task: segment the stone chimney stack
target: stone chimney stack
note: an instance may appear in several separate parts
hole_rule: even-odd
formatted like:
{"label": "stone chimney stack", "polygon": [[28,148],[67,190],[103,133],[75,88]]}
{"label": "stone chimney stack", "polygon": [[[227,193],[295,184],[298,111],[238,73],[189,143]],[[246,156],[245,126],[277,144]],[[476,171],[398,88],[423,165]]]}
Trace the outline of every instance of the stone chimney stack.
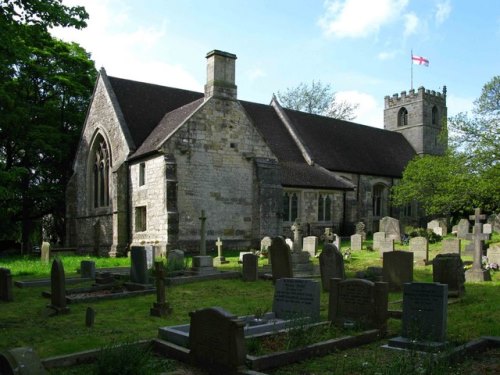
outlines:
{"label": "stone chimney stack", "polygon": [[207,61],[207,82],[205,86],[205,101],[212,97],[236,100],[237,98],[237,87],[235,84],[235,65],[236,55],[218,50],[213,50],[206,55]]}

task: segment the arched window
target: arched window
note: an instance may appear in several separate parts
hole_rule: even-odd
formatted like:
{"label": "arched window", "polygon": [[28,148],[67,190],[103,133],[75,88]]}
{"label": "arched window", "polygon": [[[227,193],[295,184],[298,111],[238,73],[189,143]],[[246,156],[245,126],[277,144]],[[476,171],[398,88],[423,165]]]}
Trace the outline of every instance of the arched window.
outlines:
{"label": "arched window", "polygon": [[293,222],[298,216],[298,198],[297,193],[293,192],[285,192],[283,196],[283,220],[289,222]]}
{"label": "arched window", "polygon": [[436,106],[433,106],[432,111],[432,124],[434,125],[438,125],[438,110]]}
{"label": "arched window", "polygon": [[406,108],[404,107],[403,107],[399,110],[398,115],[398,126],[404,126],[408,125],[408,112]]}
{"label": "arched window", "polygon": [[94,141],[91,157],[92,157],[92,190],[93,204],[94,208],[109,206],[109,177],[110,165],[109,150],[105,141],[101,135],[98,135]]}
{"label": "arched window", "polygon": [[385,185],[381,184],[376,184],[373,188],[373,217],[380,217],[386,215],[387,209],[387,189]]}
{"label": "arched window", "polygon": [[318,199],[318,221],[330,221],[331,219],[331,211],[332,203],[331,196],[327,194],[319,194]]}

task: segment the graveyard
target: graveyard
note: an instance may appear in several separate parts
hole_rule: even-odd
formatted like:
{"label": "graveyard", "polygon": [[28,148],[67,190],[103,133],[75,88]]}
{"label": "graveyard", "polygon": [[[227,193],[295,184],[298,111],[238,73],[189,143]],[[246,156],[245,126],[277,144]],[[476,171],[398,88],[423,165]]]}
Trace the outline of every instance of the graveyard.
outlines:
{"label": "graveyard", "polygon": [[[498,369],[500,325],[499,273],[491,269],[488,282],[466,280],[435,284],[436,279],[443,280],[444,268],[457,261],[448,252],[455,235],[448,234],[440,241],[422,246],[422,238],[402,244],[391,239],[388,244],[376,244],[377,237],[337,239],[338,249],[335,243],[317,244],[307,269],[313,270],[308,277],[293,277],[291,251],[281,260],[278,248],[291,249],[281,238],[273,239],[271,252],[224,250],[223,256],[214,249],[205,250],[205,257],[224,259],[210,273],[211,277],[178,282],[199,265],[198,254],[188,254],[174,267],[164,258],[149,259],[148,272],[144,273],[137,266],[148,261],[133,252],[129,258],[103,258],[86,255],[57,253],[48,259],[13,255],[0,257],[0,268],[10,270],[12,286],[7,293],[2,290],[0,333],[0,353],[15,348],[32,348],[37,361],[51,374],[90,374],[104,355],[113,368],[125,358],[149,358],[145,365],[151,373],[205,374],[213,360],[212,346],[221,346],[216,353],[222,363],[212,373],[324,374],[372,374],[381,369],[386,373],[413,373],[419,369],[433,373],[486,374]],[[440,324],[420,327],[436,346],[429,355],[420,347],[407,347],[414,325],[431,320]],[[421,298],[438,310],[438,316],[429,316],[436,311],[415,310],[414,321],[404,315],[413,307],[403,298],[438,285],[437,291],[425,292]],[[109,283],[114,286],[109,298],[93,298],[77,301],[71,300],[72,291],[103,290]],[[474,240],[469,236],[459,247],[465,269],[474,269],[474,254],[465,249]],[[491,244],[500,243],[500,233],[492,233],[484,243]],[[119,286],[131,291],[123,298],[117,292]],[[285,265],[289,256],[290,268],[272,266],[269,261]],[[187,359],[196,352],[199,363]],[[178,332],[174,338],[165,332]],[[435,361],[440,354],[445,359]],[[469,352],[462,349],[471,346]]]}

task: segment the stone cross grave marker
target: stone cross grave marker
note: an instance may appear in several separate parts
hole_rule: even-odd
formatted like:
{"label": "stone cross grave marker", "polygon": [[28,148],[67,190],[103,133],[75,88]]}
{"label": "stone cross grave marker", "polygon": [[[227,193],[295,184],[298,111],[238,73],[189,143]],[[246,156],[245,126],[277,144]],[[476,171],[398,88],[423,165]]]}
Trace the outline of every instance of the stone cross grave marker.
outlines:
{"label": "stone cross grave marker", "polygon": [[428,241],[425,237],[414,237],[409,240],[409,249],[414,255],[414,261],[425,264],[427,263],[428,259],[429,248]]}
{"label": "stone cross grave marker", "polygon": [[401,240],[400,222],[397,219],[387,216],[380,220],[379,229],[379,231],[384,232],[385,232],[386,236],[386,238],[390,238],[399,243]]}
{"label": "stone cross grave marker", "polygon": [[54,310],[55,314],[64,314],[69,312],[69,308],[67,306],[66,296],[65,279],[65,274],[63,264],[60,259],[57,258],[53,260],[51,270],[51,303],[47,307]]}
{"label": "stone cross grave marker", "polygon": [[131,283],[144,284],[149,284],[149,278],[147,264],[147,256],[146,249],[142,246],[132,246],[130,251],[131,257],[130,255],[131,260],[130,279]]}
{"label": "stone cross grave marker", "polygon": [[351,250],[354,251],[358,251],[362,249],[362,236],[359,234],[353,234],[355,235],[351,235],[350,240],[351,238]]}
{"label": "stone cross grave marker", "polygon": [[319,256],[320,271],[322,287],[323,291],[329,291],[330,283],[330,279],[333,278],[345,279],[344,261],[342,254],[335,245],[331,244],[326,244],[323,249]]}
{"label": "stone cross grave marker", "polygon": [[365,241],[366,239],[365,225],[363,222],[359,222],[355,224],[355,234],[358,234],[362,236],[362,241]]}
{"label": "stone cross grave marker", "polygon": [[389,290],[394,291],[402,290],[404,283],[413,282],[413,268],[414,254],[408,251],[394,251],[392,252],[387,252],[383,254],[383,280],[389,284]]}
{"label": "stone cross grave marker", "polygon": [[322,237],[324,244],[331,243],[334,241],[335,237],[334,233],[333,233],[331,228],[327,227],[325,230],[324,235],[323,233]]}
{"label": "stone cross grave marker", "polygon": [[165,269],[162,261],[155,261],[154,265],[155,273],[156,295],[157,299],[153,306],[150,310],[150,315],[153,316],[161,317],[169,315],[173,311],[169,304],[166,300],[165,275]]}
{"label": "stone cross grave marker", "polygon": [[448,297],[447,285],[436,283],[408,283],[404,284],[403,301],[402,326],[402,332],[401,336],[389,340],[389,346],[403,348],[412,348],[420,350],[431,351],[442,348],[446,340],[447,322],[447,295]]}
{"label": "stone cross grave marker", "polygon": [[229,263],[230,262],[226,260],[222,253],[222,247],[223,243],[220,239],[220,237],[218,237],[216,243],[215,243],[217,247],[218,255],[215,259],[214,257],[213,264],[216,266],[220,266],[220,265]]}
{"label": "stone cross grave marker", "polygon": [[210,374],[235,374],[244,368],[246,357],[246,347],[244,337],[244,330],[245,322],[219,307],[211,307],[190,312],[190,324],[189,341],[190,355],[194,362],[201,367],[208,369]]}
{"label": "stone cross grave marker", "polygon": [[463,262],[459,254],[453,253],[449,253],[445,254],[438,254],[433,260],[433,281],[439,283],[448,285],[448,295],[451,297],[462,297],[465,293],[465,275]]}
{"label": "stone cross grave marker", "polygon": [[250,253],[251,254],[247,254],[243,255],[243,259],[242,276],[243,281],[250,281],[250,282],[259,280],[258,279],[258,256],[255,255]]}
{"label": "stone cross grave marker", "polygon": [[380,250],[380,244],[382,240],[385,240],[386,236],[385,237],[385,232],[375,232],[373,235],[373,249],[376,250]]}
{"label": "stone cross grave marker", "polygon": [[468,220],[464,218],[459,221],[457,231],[457,238],[462,239],[466,239],[466,238],[470,231],[470,224]]}
{"label": "stone cross grave marker", "polygon": [[376,282],[360,279],[349,279],[343,280],[336,278],[330,279],[329,311],[328,319],[338,326],[343,327],[353,325],[358,326],[365,329],[370,328],[381,328],[385,327],[388,316],[388,284],[384,282]]}
{"label": "stone cross grave marker", "polygon": [[461,254],[461,239],[457,238],[446,238],[442,240],[442,248],[440,252],[440,254]]}
{"label": "stone cross grave marker", "polygon": [[12,277],[10,269],[4,268],[0,268],[0,301],[10,302],[13,301],[12,284]]}
{"label": "stone cross grave marker", "polygon": [[293,276],[292,262],[291,258],[290,249],[283,239],[282,237],[275,237],[272,241],[270,248],[271,260],[273,283],[277,280],[281,278],[292,278]]}
{"label": "stone cross grave marker", "polygon": [[308,236],[303,238],[303,251],[308,252],[311,257],[314,257],[316,254],[316,250],[318,243],[318,237],[314,236]]}
{"label": "stone cross grave marker", "polygon": [[471,269],[467,270],[465,274],[466,280],[474,282],[491,281],[491,276],[489,270],[482,269],[483,242],[489,239],[490,235],[482,232],[482,227],[481,220],[485,220],[485,215],[481,214],[481,208],[475,208],[475,214],[470,216],[470,219],[475,221],[473,233],[467,234],[467,239],[472,241],[474,248],[473,264]]}
{"label": "stone cross grave marker", "polygon": [[46,262],[44,263],[49,263],[50,257],[50,244],[51,243],[43,241],[45,242],[42,242],[41,251],[41,261]]}
{"label": "stone cross grave marker", "polygon": [[206,221],[207,217],[205,216],[205,212],[203,209],[201,212],[201,216],[199,217],[200,223],[200,255],[202,256],[206,256]]}
{"label": "stone cross grave marker", "polygon": [[302,251],[302,230],[300,222],[297,218],[291,227],[291,229],[293,233],[293,244],[292,251],[294,252],[298,252]]}
{"label": "stone cross grave marker", "polygon": [[319,283],[310,279],[290,278],[283,278],[276,281],[273,305],[273,311],[279,319],[299,319],[308,317],[313,321],[319,321],[320,315],[320,290]]}

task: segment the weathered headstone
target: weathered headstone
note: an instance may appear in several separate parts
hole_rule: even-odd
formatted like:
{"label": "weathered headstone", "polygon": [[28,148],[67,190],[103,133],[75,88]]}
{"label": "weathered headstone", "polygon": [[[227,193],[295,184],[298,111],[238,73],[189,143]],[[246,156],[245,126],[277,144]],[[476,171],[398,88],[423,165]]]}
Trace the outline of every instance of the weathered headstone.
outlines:
{"label": "weathered headstone", "polygon": [[363,222],[359,222],[355,224],[355,234],[357,234],[361,235],[362,239],[362,241],[365,241],[366,239],[365,225]]}
{"label": "weathered headstone", "polygon": [[272,241],[270,248],[273,283],[277,280],[283,278],[293,278],[292,262],[291,258],[290,249],[283,239],[282,237],[275,237]]}
{"label": "weathered headstone", "polygon": [[447,222],[446,218],[438,218],[440,219],[435,219],[427,223],[427,229],[430,229],[435,233],[441,236],[443,236],[447,235]]}
{"label": "weathered headstone", "polygon": [[492,229],[492,225],[487,223],[485,224],[483,224],[483,233],[488,234],[492,234],[493,230]]}
{"label": "weathered headstone", "polygon": [[442,246],[442,250],[441,248],[440,254],[456,254],[460,255],[461,253],[461,239],[455,238],[446,238],[444,239],[443,239],[441,244]]}
{"label": "weathered headstone", "polygon": [[95,265],[95,261],[87,260],[82,260],[80,263],[80,276],[83,278],[88,278],[95,279],[95,273],[96,269]]}
{"label": "weathered headstone", "polygon": [[147,254],[146,249],[142,246],[132,246],[130,253],[131,260],[130,279],[131,283],[145,284],[149,284],[149,278],[147,264]]}
{"label": "weathered headstone", "polygon": [[229,263],[229,261],[227,261],[223,255],[222,250],[222,246],[223,244],[219,237],[218,236],[216,243],[215,243],[217,247],[218,255],[215,259],[214,257],[213,264],[216,266],[220,266],[220,265]]}
{"label": "weathered headstone", "polygon": [[342,280],[334,277],[330,282],[329,309],[328,319],[341,327],[347,326],[354,324],[363,328],[381,328],[385,327],[388,316],[388,284],[384,282],[372,282],[367,280],[357,279],[350,279]]}
{"label": "weathered headstone", "polygon": [[314,266],[310,259],[310,254],[305,251],[295,251],[291,253],[291,257],[293,273],[296,277],[302,277],[311,276],[314,270]]}
{"label": "weathered headstone", "polygon": [[51,304],[47,306],[49,308],[55,311],[55,314],[61,314],[68,313],[69,309],[67,306],[66,296],[65,279],[65,274],[63,264],[60,259],[57,258],[53,260],[51,271]]}
{"label": "weathered headstone", "polygon": [[0,352],[0,374],[29,375],[35,374],[38,375],[46,375],[47,372],[40,359],[34,350],[34,349],[27,347],[19,347]]}
{"label": "weathered headstone", "polygon": [[155,275],[156,293],[157,301],[153,305],[153,306],[150,310],[150,316],[156,316],[161,317],[166,316],[170,314],[172,310],[170,306],[166,301],[165,276],[165,270],[162,261],[155,261],[154,267],[155,271]]}
{"label": "weathered headstone", "polygon": [[200,255],[202,256],[206,256],[206,221],[207,217],[205,216],[205,212],[203,209],[201,212],[201,216],[199,217],[200,223],[200,246],[199,244],[200,250]]}
{"label": "weathered headstone", "polygon": [[318,237],[314,236],[303,237],[303,251],[308,252],[312,258],[316,255],[316,250],[318,243]]}
{"label": "weathered headstone", "polygon": [[433,281],[439,283],[448,285],[448,295],[454,297],[460,297],[464,295],[465,291],[465,274],[463,262],[459,254],[447,253],[449,254],[438,254],[433,260]]}
{"label": "weathered headstone", "polygon": [[462,239],[466,239],[467,236],[470,232],[470,224],[468,220],[466,219],[461,219],[458,224],[457,237],[457,238]]}
{"label": "weathered headstone", "polygon": [[386,238],[390,238],[399,243],[401,240],[401,235],[400,224],[399,220],[396,219],[391,217],[386,216],[380,220],[379,227],[379,231],[381,232],[385,232],[386,236]]}
{"label": "weathered headstone", "polygon": [[276,281],[273,305],[273,311],[278,319],[288,319],[309,317],[314,321],[319,321],[320,315],[320,290],[319,283],[313,280],[296,278],[283,278]]}
{"label": "weathered headstone", "polygon": [[341,248],[341,237],[337,234],[335,233],[333,234],[334,238],[333,243],[337,248],[338,249],[340,250]]}
{"label": "weathered headstone", "polygon": [[383,254],[383,280],[389,283],[389,290],[394,291],[402,290],[404,283],[413,282],[413,265],[414,257],[413,253],[406,251],[393,251],[391,252],[387,252]]}
{"label": "weathered headstone", "polygon": [[428,240],[424,237],[412,237],[409,242],[409,249],[414,255],[414,262],[420,262],[427,263],[428,259],[428,255],[429,249]]}
{"label": "weathered headstone", "polygon": [[362,236],[359,234],[353,234],[355,235],[351,235],[351,250],[354,251],[358,251],[362,249]]}
{"label": "weathered headstone", "polygon": [[203,275],[217,273],[217,269],[213,266],[213,258],[210,256],[193,256],[192,259],[192,266],[191,271],[198,275]]}
{"label": "weathered headstone", "polygon": [[41,261],[48,263],[50,259],[50,244],[51,243],[43,241],[45,242],[42,242],[41,251]]}
{"label": "weathered headstone", "polygon": [[236,373],[244,368],[246,357],[246,349],[244,337],[244,330],[245,322],[219,307],[212,307],[195,311],[190,313],[190,324],[189,341],[190,355],[195,363],[199,366],[206,369],[212,374],[231,374]]}
{"label": "weathered headstone", "polygon": [[293,233],[293,241],[292,248],[291,248],[293,252],[298,252],[302,251],[302,230],[300,222],[297,218],[291,227],[291,229]]}
{"label": "weathered headstone", "polygon": [[91,328],[89,327],[93,327],[95,320],[95,310],[91,307],[87,307],[86,311],[85,320],[85,326]]}
{"label": "weathered headstone", "polygon": [[492,231],[495,232],[500,233],[500,214],[493,214],[489,216],[487,220],[487,223],[492,225]]}
{"label": "weathered headstone", "polygon": [[322,234],[322,239],[324,244],[331,243],[333,243],[335,239],[335,236],[331,228],[327,227],[327,229],[326,227],[323,236]]}
{"label": "weathered headstone", "polygon": [[261,241],[260,247],[260,251],[263,252],[267,252],[270,246],[272,241],[271,237],[267,236],[265,236]]}
{"label": "weathered headstone", "polygon": [[381,239],[379,243],[379,253],[382,257],[384,253],[394,251],[395,247],[394,246],[394,239],[392,238],[384,238],[386,239]]}
{"label": "weathered headstone", "polygon": [[337,249],[335,245],[331,244],[326,244],[323,249],[319,256],[320,270],[322,286],[323,291],[328,291],[330,286],[330,279],[333,278],[345,279],[344,260],[341,252]]}
{"label": "weathered headstone", "polygon": [[407,283],[404,285],[403,300],[402,327],[402,335],[389,340],[389,346],[404,348],[411,348],[428,351],[432,351],[442,348],[446,340],[447,322],[447,295],[448,297],[447,285],[436,283]]}
{"label": "weathered headstone", "polygon": [[258,256],[255,255],[250,253],[251,254],[244,254],[243,258],[242,277],[243,281],[257,281],[258,279]]}
{"label": "weathered headstone", "polygon": [[497,244],[491,244],[487,250],[487,257],[489,264],[494,263],[500,265],[500,243],[495,243]]}
{"label": "weathered headstone", "polygon": [[10,269],[4,268],[0,268],[0,301],[4,301],[9,302],[13,301],[12,282],[12,277]]}
{"label": "weathered headstone", "polygon": [[169,270],[170,271],[174,271],[183,270],[185,267],[185,262],[184,251],[177,249],[173,249],[168,251],[167,256],[167,266]]}
{"label": "weathered headstone", "polygon": [[294,252],[293,251],[293,240],[289,238],[286,238],[285,241],[286,245],[289,247],[290,251]]}
{"label": "weathered headstone", "polygon": [[485,215],[481,214],[481,208],[475,208],[475,214],[470,216],[470,219],[475,221],[473,234],[467,234],[467,239],[473,243],[474,247],[474,252],[473,263],[472,268],[466,271],[465,276],[467,281],[478,282],[487,281],[491,281],[490,271],[482,268],[483,246],[483,242],[489,239],[490,235],[482,232],[482,227],[481,220],[485,220]]}
{"label": "weathered headstone", "polygon": [[373,249],[376,250],[380,250],[380,242],[386,238],[385,233],[386,232],[375,232],[373,235]]}

